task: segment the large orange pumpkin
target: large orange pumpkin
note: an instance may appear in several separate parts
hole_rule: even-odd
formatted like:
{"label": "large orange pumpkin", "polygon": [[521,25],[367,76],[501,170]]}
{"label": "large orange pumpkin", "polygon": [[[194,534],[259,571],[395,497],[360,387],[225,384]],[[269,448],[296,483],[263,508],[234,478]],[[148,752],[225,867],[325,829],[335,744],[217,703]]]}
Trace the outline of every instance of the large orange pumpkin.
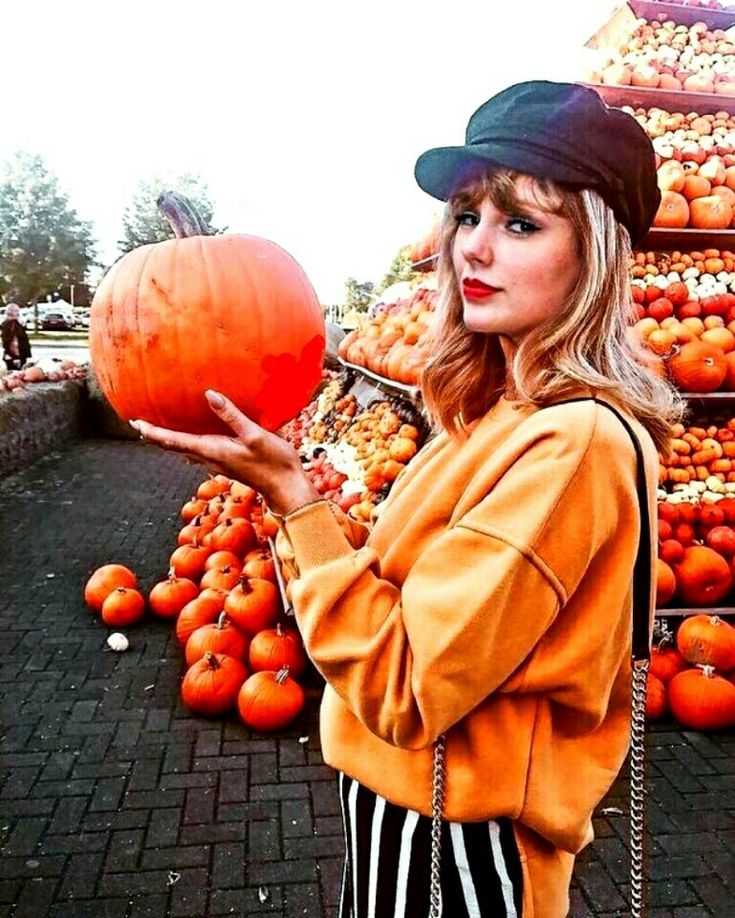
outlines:
{"label": "large orange pumpkin", "polygon": [[717,195],[708,196],[694,199],[689,203],[690,215],[690,225],[695,228],[712,229],[727,229],[732,221],[732,207],[728,201]]}
{"label": "large orange pumpkin", "polygon": [[723,672],[728,672],[735,669],[735,628],[716,615],[699,614],[687,617],[680,624],[676,637],[677,649],[688,663],[710,665]]}
{"label": "large orange pumpkin", "polygon": [[671,710],[675,718],[683,725],[695,730],[709,730],[735,726],[735,686],[726,679],[716,674],[712,667],[704,666],[700,668],[686,670],[673,677],[668,686],[668,697]]}
{"label": "large orange pumpkin", "polygon": [[685,548],[682,561],[674,566],[677,585],[677,595],[685,606],[698,607],[713,606],[727,595],[732,585],[732,575],[727,561],[715,551],[705,546],[693,545]]}
{"label": "large orange pumpkin", "polygon": [[303,270],[289,254],[271,241],[248,235],[209,235],[185,199],[165,192],[158,203],[173,225],[178,238],[140,247],[119,258],[98,286],[91,308],[89,352],[101,387],[117,413],[125,420],[139,418],[161,426],[197,433],[223,432],[226,428],[209,407],[203,393],[209,388],[222,392],[258,423],[272,431],[294,417],[308,402],[320,380],[325,341],[324,317],[317,297]]}
{"label": "large orange pumpkin", "polygon": [[682,390],[692,392],[710,392],[718,389],[727,376],[727,363],[725,355],[721,348],[707,342],[694,340],[682,345],[667,361],[667,366],[673,382]]}

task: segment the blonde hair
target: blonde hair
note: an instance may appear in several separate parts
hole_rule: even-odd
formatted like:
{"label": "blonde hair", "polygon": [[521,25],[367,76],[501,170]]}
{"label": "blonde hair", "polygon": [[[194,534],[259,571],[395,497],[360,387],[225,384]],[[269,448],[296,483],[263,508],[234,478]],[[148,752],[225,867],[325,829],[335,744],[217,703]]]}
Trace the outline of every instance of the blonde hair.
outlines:
{"label": "blonde hair", "polygon": [[607,398],[637,419],[647,429],[660,452],[668,449],[672,424],[682,419],[684,404],[677,391],[652,369],[652,355],[629,332],[637,317],[629,286],[630,239],[627,230],[618,223],[609,207],[594,190],[570,190],[545,179],[532,179],[530,186],[539,208],[569,218],[577,234],[580,263],[579,277],[563,311],[535,328],[520,340],[508,367],[497,335],[473,332],[464,325],[462,300],[451,257],[459,214],[488,197],[498,209],[511,215],[524,210],[515,186],[520,174],[503,169],[475,179],[455,193],[447,204],[441,228],[438,269],[439,285],[439,314],[429,357],[421,381],[425,404],[435,424],[456,435],[462,431],[462,425],[483,415],[506,391],[523,404],[542,406],[561,399],[582,387]]}

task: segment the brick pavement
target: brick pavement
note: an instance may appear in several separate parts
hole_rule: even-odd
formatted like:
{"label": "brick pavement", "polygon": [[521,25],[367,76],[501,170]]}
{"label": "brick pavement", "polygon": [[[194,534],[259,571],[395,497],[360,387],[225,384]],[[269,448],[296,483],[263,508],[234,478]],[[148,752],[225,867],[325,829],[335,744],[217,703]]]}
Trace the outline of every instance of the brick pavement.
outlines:
{"label": "brick pavement", "polygon": [[[80,593],[85,578],[97,565],[115,560],[135,569],[145,590],[164,575],[178,525],[177,511],[202,476],[202,470],[138,442],[83,440],[0,482],[3,512],[0,521],[0,625],[5,636],[0,651],[1,730],[0,827],[0,918],[56,918],[239,915],[324,918],[335,914],[342,846],[335,785],[318,752],[316,713],[318,688],[315,680],[306,711],[291,729],[273,738],[250,734],[234,717],[208,720],[190,715],[177,698],[183,658],[169,624],[150,620],[130,631],[131,649],[120,656],[104,650],[107,629],[85,609]],[[735,917],[735,733],[704,736],[662,725],[649,734],[650,918]],[[597,841],[579,858],[573,890],[573,917],[626,915],[626,817],[600,814],[596,819]],[[601,806],[627,810],[626,789],[621,779]]]}

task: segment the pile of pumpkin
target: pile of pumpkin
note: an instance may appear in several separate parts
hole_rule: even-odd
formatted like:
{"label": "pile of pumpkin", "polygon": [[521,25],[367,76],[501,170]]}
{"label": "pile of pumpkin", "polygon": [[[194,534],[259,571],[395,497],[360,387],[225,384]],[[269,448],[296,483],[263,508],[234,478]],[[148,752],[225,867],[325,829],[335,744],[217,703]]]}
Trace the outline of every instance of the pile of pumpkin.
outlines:
{"label": "pile of pumpkin", "polygon": [[181,686],[181,699],[193,712],[206,716],[220,716],[236,708],[245,726],[261,732],[283,729],[301,712],[305,701],[304,690],[297,680],[307,670],[307,659],[298,629],[288,623],[281,606],[274,560],[267,541],[277,533],[274,519],[263,510],[256,491],[219,474],[201,482],[196,493],[180,510],[184,525],[177,537],[178,546],[171,555],[168,577],[153,586],[146,598],[139,589],[136,574],[121,564],[108,564],[96,570],[85,584],[84,599],[109,627],[124,628],[140,622],[147,608],[153,616],[175,624],[176,635],[182,647],[187,667]]}
{"label": "pile of pumpkin", "polygon": [[[636,297],[636,286],[646,294],[645,300],[637,299],[638,303],[652,301],[657,290],[664,291],[671,283],[682,282],[687,289],[688,297],[684,304],[677,304],[677,310],[685,304],[689,315],[700,315],[702,311],[695,310],[694,304],[704,297],[731,292],[735,289],[735,256],[731,251],[709,248],[702,251],[683,252],[676,250],[668,252],[636,251],[630,261],[631,286]],[[666,295],[658,291],[659,296]]]}
{"label": "pile of pumpkin", "polygon": [[387,495],[393,482],[423,443],[427,434],[426,424],[416,407],[398,397],[375,399],[365,409],[360,409],[354,394],[348,393],[336,400],[328,412],[309,428],[307,435],[302,439],[300,448],[304,470],[320,494],[334,502],[356,520],[369,524],[375,508]]}
{"label": "pile of pumpkin", "polygon": [[391,304],[382,304],[377,307],[373,316],[363,327],[349,332],[339,345],[338,354],[346,363],[367,369],[378,375],[398,383],[414,386],[418,384],[420,372],[426,359],[422,346],[428,342],[438,294],[436,290],[421,286],[408,298],[402,298]]}
{"label": "pile of pumpkin", "polygon": [[609,63],[588,76],[591,81],[605,84],[634,86],[679,91],[735,95],[735,45],[724,30],[718,29],[710,30],[703,21],[688,25],[677,25],[673,21],[657,22],[638,18],[627,40],[614,52],[609,55]]}
{"label": "pile of pumpkin", "polygon": [[662,638],[652,649],[650,665],[647,682],[646,718],[653,721],[662,719],[668,712],[684,727],[700,731],[732,728],[735,724],[735,628],[718,616],[698,614],[682,619],[674,637],[666,627]]}
{"label": "pile of pumpkin", "polygon": [[687,226],[700,229],[722,230],[732,227],[735,213],[735,165],[727,164],[723,156],[711,155],[700,166],[694,160],[682,161],[671,159],[664,162],[657,168],[657,183],[661,192],[661,202],[653,221],[653,227],[670,228],[683,228]]}
{"label": "pile of pumpkin", "polygon": [[706,427],[678,423],[672,427],[671,450],[667,455],[660,455],[660,466],[659,485],[673,484],[676,489],[669,499],[675,503],[701,499],[705,503],[717,503],[728,493],[735,490],[735,418],[731,418],[722,426],[712,424]]}
{"label": "pile of pumpkin", "polygon": [[718,390],[735,391],[735,293],[718,293],[694,299],[684,282],[675,282],[667,285],[632,286],[633,298],[637,305],[638,321],[631,327],[631,334],[645,345],[652,353],[655,367],[662,375],[667,374],[681,391],[696,393],[706,393]]}
{"label": "pile of pumpkin", "polygon": [[78,365],[73,361],[65,360],[46,369],[39,365],[32,365],[20,370],[14,370],[0,375],[0,392],[5,391],[11,392],[24,389],[26,385],[43,382],[56,382],[68,379],[86,379],[86,368]]}
{"label": "pile of pumpkin", "polygon": [[701,167],[712,155],[722,156],[725,167],[735,165],[735,119],[729,112],[722,110],[712,113],[700,114],[696,111],[682,112],[671,112],[656,106],[650,108],[623,106],[623,110],[632,115],[644,129],[651,140],[656,158],[656,167],[671,159]]}
{"label": "pile of pumpkin", "polygon": [[658,501],[657,607],[664,608],[671,603],[686,608],[714,607],[731,596],[735,577],[735,497],[724,494],[717,503],[684,500],[680,502]]}

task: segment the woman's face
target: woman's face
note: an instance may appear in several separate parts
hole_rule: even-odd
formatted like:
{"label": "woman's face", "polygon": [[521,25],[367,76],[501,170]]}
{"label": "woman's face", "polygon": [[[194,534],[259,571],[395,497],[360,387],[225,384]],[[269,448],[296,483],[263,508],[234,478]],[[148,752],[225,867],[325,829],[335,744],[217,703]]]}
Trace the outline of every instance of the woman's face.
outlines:
{"label": "woman's face", "polygon": [[457,214],[457,230],[453,245],[453,264],[462,299],[464,324],[472,331],[500,336],[503,347],[516,346],[522,337],[541,323],[561,313],[579,276],[580,264],[576,233],[570,220],[566,217],[541,209],[533,193],[533,179],[521,177],[515,182],[515,195],[520,205],[514,213],[503,212],[487,197]]}

